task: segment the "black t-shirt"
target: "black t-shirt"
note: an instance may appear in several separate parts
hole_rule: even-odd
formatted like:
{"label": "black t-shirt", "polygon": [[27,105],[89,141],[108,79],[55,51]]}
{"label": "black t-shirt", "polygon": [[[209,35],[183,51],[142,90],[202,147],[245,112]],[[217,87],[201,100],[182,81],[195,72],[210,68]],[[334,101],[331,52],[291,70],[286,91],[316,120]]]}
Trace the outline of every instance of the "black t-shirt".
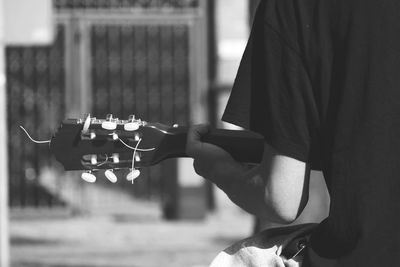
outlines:
{"label": "black t-shirt", "polygon": [[280,153],[311,164],[312,168],[322,170],[330,193],[331,204],[329,217],[320,224],[311,239],[312,248],[321,256],[340,259],[340,266],[378,266],[393,265],[400,253],[400,9],[400,0],[264,0],[258,8],[252,30],[223,119],[230,122],[263,134],[267,142]]}

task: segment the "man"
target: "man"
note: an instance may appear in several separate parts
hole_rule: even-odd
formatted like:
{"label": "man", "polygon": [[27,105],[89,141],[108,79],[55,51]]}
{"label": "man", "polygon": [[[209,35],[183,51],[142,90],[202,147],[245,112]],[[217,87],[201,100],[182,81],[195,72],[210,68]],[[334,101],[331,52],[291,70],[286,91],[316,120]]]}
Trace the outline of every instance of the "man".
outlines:
{"label": "man", "polygon": [[[265,0],[259,5],[252,30],[223,119],[227,121],[262,134],[265,138],[265,153],[263,162],[257,167],[249,171],[219,147],[200,142],[200,137],[207,132],[207,126],[193,126],[188,138],[187,153],[193,157],[195,170],[201,175],[218,185],[237,204],[249,212],[276,222],[289,223],[296,219],[306,204],[308,196],[309,169],[323,170],[331,199],[330,215],[312,231],[307,225],[306,252],[307,266],[394,266],[400,250],[400,119],[400,0]],[[233,265],[244,266],[280,266],[292,264],[287,259],[280,249],[285,250],[285,246],[273,246],[274,234],[269,231],[226,250],[216,266]],[[249,254],[243,253],[244,247]],[[301,227],[292,231],[298,232]]]}

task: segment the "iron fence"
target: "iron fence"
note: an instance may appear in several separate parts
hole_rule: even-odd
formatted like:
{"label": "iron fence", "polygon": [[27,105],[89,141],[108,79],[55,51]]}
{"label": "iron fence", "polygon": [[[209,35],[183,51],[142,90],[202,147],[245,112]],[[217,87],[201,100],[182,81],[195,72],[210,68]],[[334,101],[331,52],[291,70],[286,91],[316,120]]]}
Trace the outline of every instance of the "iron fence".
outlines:
{"label": "iron fence", "polygon": [[58,26],[54,44],[48,47],[7,47],[6,52],[6,63],[9,143],[10,197],[11,206],[44,205],[52,205],[59,202],[57,198],[40,186],[38,180],[40,169],[44,166],[51,165],[51,159],[46,145],[37,145],[29,141],[18,126],[23,125],[33,136],[46,139],[50,138],[53,131],[65,114],[64,100],[65,96],[65,55],[64,50],[65,30],[63,26]]}
{"label": "iron fence", "polygon": [[[49,138],[52,132],[66,116],[81,116],[85,113],[91,113],[97,117],[103,117],[109,112],[120,118],[126,118],[132,113],[145,120],[171,124],[175,123],[186,124],[196,120],[196,105],[202,104],[199,100],[199,92],[204,89],[206,44],[204,39],[205,23],[203,2],[194,0],[168,1],[163,0],[95,1],[89,0],[73,1],[55,0],[54,4],[57,11],[57,36],[54,43],[47,47],[7,47],[7,78],[10,170],[10,202],[12,206],[50,206],[63,204],[63,199],[56,193],[62,190],[63,183],[55,184],[57,189],[50,192],[40,182],[41,172],[45,167],[59,168],[50,155],[47,147],[29,142],[20,130],[18,125],[23,125],[37,138]],[[176,179],[176,164],[169,162],[142,170],[141,178],[130,191],[137,196],[148,198],[161,196],[167,186],[163,181]],[[118,184],[125,189],[127,181],[121,179]]]}
{"label": "iron fence", "polygon": [[200,4],[200,0],[55,0],[55,8],[59,10],[62,9],[125,9],[164,9],[168,8],[177,9],[189,9],[198,8]]}

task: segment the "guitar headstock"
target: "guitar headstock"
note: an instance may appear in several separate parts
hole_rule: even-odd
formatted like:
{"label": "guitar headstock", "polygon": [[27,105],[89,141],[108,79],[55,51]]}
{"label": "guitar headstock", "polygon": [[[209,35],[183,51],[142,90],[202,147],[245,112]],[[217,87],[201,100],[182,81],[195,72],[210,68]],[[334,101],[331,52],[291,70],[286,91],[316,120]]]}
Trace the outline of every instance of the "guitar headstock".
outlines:
{"label": "guitar headstock", "polygon": [[87,171],[82,176],[83,179],[90,182],[94,182],[96,178],[93,173],[100,170],[106,170],[105,175],[112,182],[116,182],[115,170],[130,169],[127,179],[133,181],[140,173],[138,168],[154,165],[166,158],[176,155],[181,155],[185,145],[181,135],[185,135],[185,131],[179,127],[174,126],[170,127],[159,123],[149,123],[136,118],[132,114],[127,120],[120,120],[109,115],[104,119],[91,118],[90,115],[85,119],[68,119],[63,121],[58,130],[53,136],[50,145],[50,149],[60,163],[64,166],[65,170],[83,170]]}

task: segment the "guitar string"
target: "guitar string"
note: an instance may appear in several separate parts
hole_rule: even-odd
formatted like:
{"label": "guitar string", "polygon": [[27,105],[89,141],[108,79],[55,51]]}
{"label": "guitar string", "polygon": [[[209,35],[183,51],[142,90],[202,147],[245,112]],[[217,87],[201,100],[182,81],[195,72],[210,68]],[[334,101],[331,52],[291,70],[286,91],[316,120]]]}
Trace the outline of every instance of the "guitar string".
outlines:
{"label": "guitar string", "polygon": [[[133,150],[136,150],[142,152],[147,152],[155,150],[155,148],[141,149],[137,148],[137,144],[136,147],[129,146],[129,145],[125,143],[122,139],[118,138],[119,141],[127,147]],[[142,140],[141,138],[140,140]]]}
{"label": "guitar string", "polygon": [[[145,149],[140,149],[138,148],[140,143],[142,140],[142,138],[139,139],[136,144],[135,147],[130,146],[123,141],[123,140],[118,137],[118,139],[122,144],[131,149],[134,151],[133,154],[132,159],[131,172],[132,172],[137,169],[135,169],[135,160],[137,151],[144,152],[155,150],[155,148]],[[133,185],[135,179],[132,179],[131,181]]]}
{"label": "guitar string", "polygon": [[19,127],[23,130],[29,139],[33,142],[38,144],[51,143],[51,139],[49,140],[36,140],[32,138],[24,127],[20,125]]}
{"label": "guitar string", "polygon": [[[139,145],[142,140],[142,139],[141,137],[138,141],[138,142],[135,147],[135,149],[133,153],[132,164],[132,174],[135,169],[135,165],[134,167],[135,161],[136,153]],[[134,184],[134,179],[132,179],[132,184]]]}
{"label": "guitar string", "polygon": [[[49,143],[51,143],[51,139],[47,140],[37,140],[33,139],[26,129],[22,126],[20,124],[19,128],[20,127],[31,141],[38,144]],[[117,139],[127,147],[133,150],[135,150],[143,152],[147,152],[155,150],[155,148],[141,149],[130,146],[123,141],[123,140],[119,138]],[[112,135],[111,133],[110,135]]]}
{"label": "guitar string", "polygon": [[106,159],[101,163],[97,165],[97,167],[101,166],[107,163],[109,158],[107,154],[105,154]]}

